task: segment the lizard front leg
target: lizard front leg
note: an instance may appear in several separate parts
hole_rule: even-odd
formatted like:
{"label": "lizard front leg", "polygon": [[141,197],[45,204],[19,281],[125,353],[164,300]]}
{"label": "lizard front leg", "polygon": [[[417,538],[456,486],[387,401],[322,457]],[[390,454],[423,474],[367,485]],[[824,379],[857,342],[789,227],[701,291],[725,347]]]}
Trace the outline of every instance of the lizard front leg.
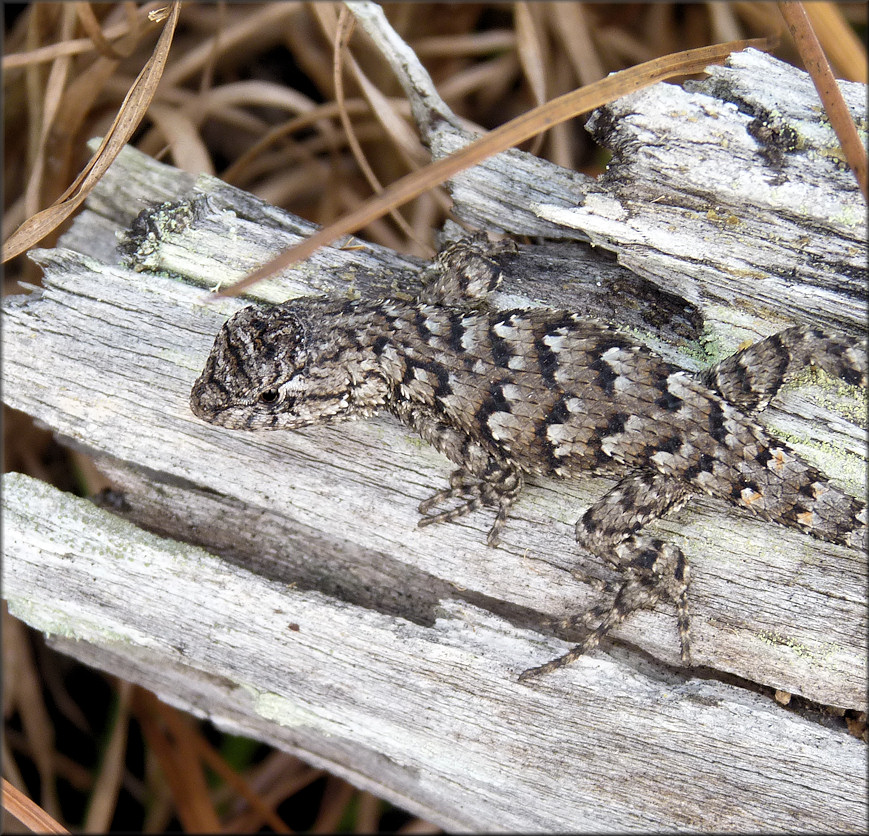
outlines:
{"label": "lizard front leg", "polygon": [[499,287],[503,277],[497,259],[500,255],[516,252],[516,246],[510,239],[497,243],[490,242],[483,232],[454,242],[439,253],[428,273],[418,301],[448,306],[465,307],[478,307],[486,304],[490,293]]}
{"label": "lizard front leg", "polygon": [[645,471],[624,478],[588,510],[576,524],[577,540],[581,546],[604,559],[622,573],[623,581],[611,606],[599,605],[583,615],[571,617],[560,622],[563,628],[586,626],[591,619],[599,619],[599,623],[582,642],[560,657],[523,672],[518,679],[523,681],[569,664],[596,647],[601,639],[635,610],[651,607],[663,599],[674,603],[677,613],[683,663],[690,665],[690,623],[687,608],[689,570],[684,554],[677,546],[637,533],[646,523],[683,504],[690,496],[690,490],[671,478]]}
{"label": "lizard front leg", "polygon": [[[474,511],[485,505],[495,506],[499,510],[486,540],[489,546],[496,546],[510,508],[525,484],[517,467],[505,457],[493,451],[466,433],[444,422],[431,407],[399,401],[389,408],[404,423],[418,433],[422,438],[460,466],[451,475],[449,488],[439,491],[419,504],[419,510],[424,515],[417,525],[421,527],[435,523],[451,521]],[[462,499],[461,503],[451,508],[432,514],[434,508],[453,499]]]}

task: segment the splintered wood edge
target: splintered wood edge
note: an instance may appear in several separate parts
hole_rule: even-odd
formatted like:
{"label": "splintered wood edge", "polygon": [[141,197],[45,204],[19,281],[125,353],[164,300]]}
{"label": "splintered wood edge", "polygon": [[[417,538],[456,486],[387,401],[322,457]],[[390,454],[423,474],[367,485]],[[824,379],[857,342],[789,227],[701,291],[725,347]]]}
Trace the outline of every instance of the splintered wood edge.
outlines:
{"label": "splintered wood edge", "polygon": [[[118,672],[225,726],[317,759],[366,785],[381,779],[376,790],[446,826],[482,829],[507,828],[586,829],[605,821],[617,828],[644,823],[687,825],[698,817],[730,829],[761,820],[769,827],[792,825],[795,815],[818,826],[831,820],[856,829],[863,813],[864,752],[860,741],[800,718],[768,700],[721,682],[646,675],[613,657],[581,659],[576,666],[526,687],[515,682],[515,668],[552,653],[560,643],[523,630],[463,602],[445,602],[436,625],[425,627],[290,588],[226,564],[201,549],[148,534],[88,503],[18,473],[2,477],[5,530],[4,592],[12,612],[57,638],[76,655]],[[649,747],[668,751],[666,769],[679,793],[679,805],[668,804],[657,773],[634,762]],[[735,808],[716,789],[748,780],[752,787]],[[55,599],[34,598],[31,585],[47,583]],[[622,782],[631,782],[631,802],[611,790]],[[462,758],[455,758],[454,738],[464,740]],[[397,701],[395,671],[404,672]],[[104,572],[110,583],[92,582]],[[845,782],[854,792],[835,792]]]}
{"label": "splintered wood edge", "polygon": [[[92,322],[97,330],[84,343],[98,351],[106,344],[132,360],[149,348],[155,362],[127,369],[119,392],[102,391],[107,377],[86,370],[105,367],[106,358],[86,363],[87,352],[74,356],[73,346],[57,346],[48,389],[32,385],[39,377],[28,337],[14,316],[6,322],[7,398],[95,452],[166,472],[163,481],[181,478],[197,485],[255,508],[283,512],[292,526],[312,527],[342,548],[340,532],[345,526],[361,555],[389,555],[407,564],[407,572],[427,572],[445,584],[503,602],[559,617],[582,608],[581,587],[566,574],[573,565],[584,566],[568,530],[559,540],[555,519],[573,525],[581,506],[592,501],[602,489],[593,482],[544,480],[520,498],[500,549],[485,548],[486,513],[419,535],[415,505],[448,475],[449,466],[441,456],[386,418],[305,433],[305,446],[294,453],[296,435],[268,434],[261,440],[248,434],[227,432],[194,422],[186,407],[188,388],[224,313],[191,303],[198,291],[174,280],[99,265],[65,250],[43,253],[47,268],[45,296],[27,304],[52,307],[40,316],[58,324],[77,304],[67,293],[80,294],[83,302],[116,306],[73,325],[77,335]],[[852,640],[852,595],[845,589],[821,599],[790,574],[846,559],[832,547],[751,518],[736,509],[701,501],[650,528],[682,544],[694,569],[695,643],[699,662],[832,705],[852,706],[865,690],[865,670],[854,669],[853,659],[864,655]],[[614,632],[614,638],[644,646],[667,663],[679,664],[671,609],[664,607],[637,613]],[[146,390],[131,403],[128,380],[147,381]],[[176,439],[170,448],[140,447],[153,437]],[[281,448],[282,467],[263,467],[276,447]],[[79,380],[79,388],[53,385],[57,375]],[[378,523],[365,524],[374,505],[386,510]],[[342,565],[326,550],[322,556],[339,576]],[[198,506],[194,498],[176,503],[191,515]],[[851,562],[836,578],[852,583]],[[823,614],[839,612],[831,632]],[[17,357],[29,367],[20,370],[9,360]],[[79,269],[106,271],[78,277]],[[152,365],[171,362],[159,375]],[[146,437],[138,431],[143,424],[153,428]],[[221,446],[217,457],[209,451],[216,441]],[[762,582],[772,572],[777,586]],[[316,510],[326,502],[328,519]],[[223,476],[229,469],[237,476],[228,482]],[[275,498],[291,497],[292,508]],[[310,470],[316,459],[323,472]],[[756,602],[746,614],[745,600]]]}
{"label": "splintered wood edge", "polygon": [[[741,549],[767,545],[772,556],[790,548],[799,548],[801,554],[806,550],[805,538],[797,532],[785,531],[751,519],[733,509],[716,507],[711,511],[695,513],[689,508],[681,515],[681,521],[674,527],[666,520],[660,523],[660,530],[679,539],[684,529],[697,545],[696,550],[691,542],[682,544],[695,566],[693,600],[704,603],[695,616],[695,637],[708,651],[700,657],[708,659],[707,663],[777,687],[796,691],[819,701],[836,705],[852,705],[853,694],[864,691],[855,680],[846,691],[837,691],[832,685],[839,680],[819,671],[835,670],[851,679],[848,644],[842,645],[842,638],[835,639],[822,629],[815,634],[814,629],[800,630],[800,637],[788,636],[788,630],[780,628],[782,623],[798,624],[789,617],[781,621],[775,618],[777,607],[763,608],[765,617],[757,620],[761,624],[767,623],[769,628],[758,626],[757,636],[751,629],[735,628],[744,621],[740,596],[743,592],[742,584],[750,582],[754,575],[745,573],[737,559]],[[148,301],[143,308],[143,299],[125,300],[116,315],[107,315],[108,322],[130,319],[130,309],[140,312],[136,316],[152,317],[151,304],[161,303],[159,318],[168,322],[186,317],[188,305],[197,292],[168,277],[157,277],[142,273],[141,286]],[[664,606],[659,613],[643,612],[637,614],[615,632],[619,638],[646,646],[650,640],[660,658],[674,664],[679,664],[675,651],[672,613]],[[544,506],[540,505],[540,491],[527,491],[516,510],[518,515],[523,515],[522,504],[529,502],[538,509],[542,508],[542,517],[574,521],[582,502],[576,502],[572,483],[558,482],[557,492],[544,485]],[[72,282],[75,270],[86,269],[114,271],[85,258],[77,267],[72,253],[44,251],[41,257],[48,265],[54,264],[46,278],[48,285],[59,279],[64,286]],[[551,576],[545,555],[553,542],[538,542],[539,524],[533,524],[531,530],[519,520],[515,519],[508,532],[508,539],[525,536],[526,548],[536,549],[546,571],[537,580],[533,561],[529,562],[531,574],[525,573],[530,590],[541,585],[543,579]],[[565,594],[576,595],[577,585],[565,585],[562,578],[550,594],[524,594],[524,605],[556,615],[566,606],[577,607],[576,600],[560,603]],[[414,440],[416,453],[413,462],[413,468],[423,467],[428,476],[425,483],[436,484],[449,473],[449,465],[439,466],[442,457],[430,451],[424,455],[425,447],[421,441]],[[210,338],[203,338],[201,348],[195,349],[192,342],[184,350],[181,345],[187,342],[177,330],[174,335],[165,332],[160,338],[159,353],[189,351],[192,357],[182,362],[185,369],[193,369],[199,361],[193,358],[194,354],[205,356]],[[235,443],[224,451],[241,473],[251,465],[248,456],[254,454],[247,434],[236,434]],[[44,404],[40,404],[38,394],[32,386],[14,387],[7,385],[6,397],[15,394],[12,388],[20,388],[19,395],[25,399],[16,405],[39,415],[44,412]],[[443,579],[459,586],[474,577],[474,561],[469,554],[461,568],[451,564],[440,569],[451,573]],[[186,477],[206,480],[201,483],[223,492],[232,488],[222,480],[214,481],[215,477],[226,470],[227,458],[215,472],[200,473],[192,463]],[[375,421],[370,428],[358,425],[343,425],[341,438],[371,435],[371,440],[365,447],[376,446],[379,434],[384,430]],[[442,527],[436,532],[437,542],[452,543],[464,554],[467,550],[467,536],[462,537],[455,527]],[[133,451],[124,452],[126,440],[116,438],[116,433],[102,452],[138,461]],[[209,315],[215,320],[212,333],[216,331],[222,317],[243,303],[237,300],[223,300]],[[415,538],[415,502],[407,506],[411,516],[402,519],[396,532],[406,531],[405,540]],[[484,542],[484,530],[475,543],[483,553],[486,565],[503,563],[508,556],[497,550],[494,554],[479,545]],[[295,485],[287,485],[279,472],[270,476],[272,492],[286,490],[298,492]],[[130,274],[121,271],[123,275],[104,279],[116,288],[127,282]],[[487,518],[483,515],[462,525],[476,529],[487,524]],[[241,501],[253,501],[254,507],[266,507],[264,498],[243,497]],[[209,178],[200,185],[207,191],[210,187],[221,188],[219,181]],[[379,472],[374,478],[393,485],[391,474]],[[91,288],[86,294],[100,296],[102,292],[89,279],[86,285]],[[109,336],[101,338],[95,333],[96,344],[115,343],[115,339]],[[813,616],[820,617],[825,608],[814,604],[809,607]],[[339,502],[333,510],[335,514],[346,505],[351,514],[354,502],[343,503]],[[129,155],[138,165],[148,159],[131,151]],[[574,549],[570,535],[558,548]],[[324,443],[331,449],[337,442],[333,432]],[[84,435],[79,442],[92,447],[96,441]],[[54,426],[63,434],[69,433],[60,415],[61,423]],[[560,493],[566,494],[571,507],[565,509]],[[368,548],[374,548],[374,553],[383,548],[383,544],[371,543]],[[826,545],[812,543],[816,551],[826,551]],[[358,444],[350,457],[351,462],[360,454]],[[358,528],[351,517],[346,521],[353,531]],[[210,437],[213,428],[203,426],[201,431]],[[178,374],[176,369],[164,380],[175,380]],[[708,563],[707,551],[715,555],[713,565]],[[161,432],[171,432],[171,425],[161,426]],[[403,478],[407,476],[406,465],[398,472]],[[4,338],[9,336],[12,330],[7,322]],[[396,490],[404,493],[407,489],[401,485],[394,485]],[[564,566],[563,572],[573,563],[582,559],[578,557]],[[77,236],[81,238],[86,227],[77,229]],[[52,400],[57,395],[49,392],[44,396]],[[161,381],[157,387],[162,394],[165,385]],[[172,310],[172,305],[183,305],[183,309]],[[196,305],[203,317],[206,309]],[[492,585],[484,582],[481,588],[485,590]],[[472,580],[469,585],[472,589],[479,585]],[[801,584],[795,583],[794,590],[799,592]],[[806,555],[804,559],[811,566],[812,560]],[[702,618],[708,614],[710,620],[707,624]],[[696,561],[691,554],[699,549]],[[740,583],[733,584],[730,577],[738,579]],[[186,391],[180,397],[186,404]],[[161,425],[165,424],[164,416],[159,416]],[[849,624],[847,617],[840,623]],[[238,247],[247,242],[237,241]],[[336,446],[333,453],[341,454]],[[140,351],[142,346],[130,350]],[[539,511],[530,517],[540,516]],[[769,651],[777,645],[772,655]],[[195,253],[183,258],[195,257]],[[188,507],[186,502],[179,507]],[[844,600],[851,600],[846,594]]]}

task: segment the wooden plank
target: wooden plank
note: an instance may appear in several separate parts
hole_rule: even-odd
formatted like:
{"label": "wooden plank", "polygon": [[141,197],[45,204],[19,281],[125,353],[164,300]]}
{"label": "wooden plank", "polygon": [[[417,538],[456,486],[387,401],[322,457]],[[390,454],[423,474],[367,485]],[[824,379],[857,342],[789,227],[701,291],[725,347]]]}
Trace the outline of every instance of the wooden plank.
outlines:
{"label": "wooden plank", "polygon": [[[617,255],[620,264],[701,307],[707,321],[730,346],[774,332],[793,321],[806,321],[864,332],[867,295],[865,202],[850,169],[842,163],[838,138],[822,116],[820,102],[807,74],[752,49],[732,55],[726,67],[710,66],[711,78],[679,87],[663,83],[623,98],[594,113],[587,126],[597,142],[614,154],[605,175],[596,180],[563,170],[550,175],[558,187],[548,196],[549,179],[535,158],[512,151],[455,178],[451,187],[459,218],[473,225],[528,234],[584,239]],[[865,84],[838,82],[857,125],[867,123]],[[434,142],[446,154],[467,141],[443,126]]]}
{"label": "wooden plank", "polygon": [[[524,492],[496,550],[484,546],[491,513],[481,512],[451,525],[417,530],[417,503],[446,482],[450,464],[388,417],[296,432],[245,434],[203,424],[190,414],[186,398],[221,322],[243,301],[206,301],[204,288],[236,278],[309,230],[308,225],[212,178],[189,179],[127,148],[58,249],[35,255],[45,269],[45,290],[5,301],[3,398],[95,456],[124,495],[123,520],[19,478],[6,482],[4,592],[14,613],[54,636],[66,652],[141,683],[227,727],[288,748],[450,829],[859,829],[865,826],[865,750],[841,729],[827,728],[811,708],[784,709],[769,698],[775,688],[844,709],[866,706],[866,562],[864,556],[752,518],[717,501],[702,499],[649,529],[679,544],[691,560],[696,671],[681,669],[673,614],[668,608],[633,615],[593,657],[525,687],[514,682],[518,672],[564,651],[569,644],[545,635],[542,620],[584,610],[598,594],[568,574],[573,565],[603,575],[600,562],[575,550],[572,523],[613,482],[601,479],[539,480]],[[522,248],[510,262],[499,303],[565,306],[615,321],[690,369],[748,333],[766,333],[774,322],[812,318],[774,281],[760,311],[748,306],[756,276],[729,276],[741,293],[731,315],[709,289],[712,272],[683,256],[695,303],[663,293],[598,250],[566,243]],[[779,399],[766,421],[847,489],[865,494],[864,395],[815,375]],[[328,249],[258,291],[270,301],[304,293],[414,293],[421,263],[368,244],[360,249]],[[526,174],[551,205],[568,205],[576,177],[516,151],[484,169],[489,191],[463,192],[456,211],[497,215],[499,227],[518,231],[531,209],[510,204],[512,179]],[[708,129],[746,133],[741,113],[709,101]],[[635,232],[619,220],[608,243],[622,260],[641,256]],[[685,225],[681,248],[707,246],[696,226]],[[831,279],[825,295],[848,302],[852,289]],[[829,200],[850,198],[842,179],[829,179]],[[804,251],[814,254],[818,232],[808,218]],[[778,223],[773,210],[751,213],[751,224]],[[131,240],[117,252],[108,242],[132,226]],[[644,251],[653,264],[662,241],[653,236]],[[696,340],[700,309],[713,327]],[[171,200],[134,221],[140,208]],[[840,326],[854,328],[844,303]]]}
{"label": "wooden plank", "polygon": [[450,829],[532,831],[657,828],[745,830],[824,822],[829,830],[859,830],[866,819],[860,784],[865,765],[864,747],[858,740],[782,709],[770,700],[729,684],[665,672],[625,654],[599,654],[530,688],[516,683],[514,671],[556,650],[557,643],[461,601],[444,601],[431,625],[422,625],[269,579],[194,547],[158,537],[30,478],[11,473],[3,481],[5,539],[4,592],[12,612],[50,634],[63,636],[60,648],[135,681],[235,732],[253,733],[335,771]]}
{"label": "wooden plank", "polygon": [[[521,497],[498,550],[484,546],[491,513],[481,512],[450,526],[418,531],[416,505],[445,480],[450,464],[390,418],[284,433],[246,434],[203,425],[187,407],[188,392],[224,316],[244,303],[232,299],[209,304],[193,282],[101,264],[66,249],[39,254],[46,269],[46,291],[10,307],[4,332],[7,400],[101,457],[108,473],[133,497],[133,518],[143,524],[192,537],[244,560],[298,573],[297,581],[372,601],[387,600],[402,613],[419,617],[413,590],[431,607],[433,577],[439,593],[500,602],[522,625],[540,625],[540,612],[557,618],[587,606],[598,594],[568,574],[578,561],[593,574],[605,572],[597,559],[576,556],[571,527],[580,512],[605,490],[608,480],[540,481]],[[829,704],[860,707],[865,703],[864,563],[856,553],[754,519],[719,501],[700,499],[656,529],[679,542],[694,565],[693,606],[698,663]],[[275,250],[282,245],[276,230],[249,223],[238,236],[236,214],[216,212],[163,238],[153,266],[190,270],[201,281],[244,271],[270,241]],[[809,457],[858,491],[863,469],[858,431],[843,416],[858,409],[859,396],[852,393],[831,410],[818,405],[811,421],[787,411],[787,432]],[[348,284],[348,276],[402,276],[399,261],[374,250],[324,253],[316,281]],[[615,635],[666,662],[677,663],[679,647],[670,611],[632,617]],[[820,403],[835,387],[817,382],[798,394]],[[282,556],[287,541],[310,544],[289,567]],[[184,513],[172,512],[161,493],[178,481],[186,490],[172,499]],[[343,573],[323,571],[321,555],[340,556]],[[253,508],[259,521],[255,537],[242,534]],[[828,437],[826,447],[812,440],[818,418]],[[216,240],[235,242],[214,258]],[[205,205],[219,207],[219,194],[209,192]],[[76,235],[89,240],[86,217]],[[294,289],[308,277],[295,274]],[[836,426],[823,418],[840,414]],[[213,188],[211,179],[197,189]]]}

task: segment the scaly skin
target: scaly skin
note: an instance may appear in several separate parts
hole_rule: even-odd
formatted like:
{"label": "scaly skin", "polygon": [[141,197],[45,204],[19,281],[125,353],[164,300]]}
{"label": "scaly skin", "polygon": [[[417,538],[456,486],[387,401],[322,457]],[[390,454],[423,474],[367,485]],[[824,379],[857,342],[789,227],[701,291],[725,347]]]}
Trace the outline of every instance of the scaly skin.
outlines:
{"label": "scaly skin", "polygon": [[[502,279],[497,267],[477,240],[456,243],[440,254],[426,288],[417,300],[344,301],[326,298],[297,299],[269,309],[245,308],[225,323],[191,395],[191,410],[203,420],[234,429],[291,429],[389,411],[458,465],[447,488],[421,503],[422,525],[451,520],[487,504],[499,509],[487,541],[493,546],[527,474],[568,478],[583,473],[615,474],[625,477],[585,513],[575,526],[578,544],[608,561],[624,578],[611,606],[591,610],[598,623],[580,645],[565,655],[522,674],[523,680],[565,665],[596,646],[602,636],[635,610],[667,599],[676,605],[684,662],[690,665],[690,625],[687,611],[688,565],[680,549],[640,533],[640,528],[701,492],[721,497],[762,517],[828,541],[866,549],[866,505],[838,489],[752,418],[790,377],[812,361],[850,383],[866,386],[866,349],[846,337],[803,326],[795,326],[745,349],[696,378],[619,333],[566,311],[543,309],[491,311],[486,300]],[[588,615],[566,620],[571,627],[588,619]]]}

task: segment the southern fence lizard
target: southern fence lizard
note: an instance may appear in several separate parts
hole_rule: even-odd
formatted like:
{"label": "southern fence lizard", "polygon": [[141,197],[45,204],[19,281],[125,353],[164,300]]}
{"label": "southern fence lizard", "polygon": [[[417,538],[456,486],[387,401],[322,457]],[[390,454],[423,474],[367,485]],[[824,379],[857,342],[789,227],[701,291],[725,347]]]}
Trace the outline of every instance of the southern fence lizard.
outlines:
{"label": "southern fence lizard", "polygon": [[643,526],[702,492],[721,497],[762,517],[804,531],[820,539],[867,549],[866,505],[831,485],[827,478],[750,417],[764,408],[785,381],[811,362],[852,384],[867,386],[866,344],[807,326],[794,326],[744,349],[697,376],[678,368],[616,331],[568,312],[546,309],[491,310],[487,298],[502,280],[491,246],[474,237],[450,246],[438,256],[424,289],[416,301],[302,298],[267,309],[248,306],[225,323],[190,396],[191,411],[206,421],[236,430],[289,429],[366,416],[385,408],[458,465],[448,487],[420,503],[421,525],[452,520],[486,505],[498,509],[487,540],[493,546],[527,475],[568,477],[587,472],[624,476],[575,523],[578,544],[608,561],[623,577],[612,603],[565,621],[564,626],[597,625],[569,653],[521,674],[521,680],[562,667],[595,647],[602,636],[635,610],[666,599],[676,605],[683,663],[691,664],[688,607],[689,567],[680,548],[640,533]]}

